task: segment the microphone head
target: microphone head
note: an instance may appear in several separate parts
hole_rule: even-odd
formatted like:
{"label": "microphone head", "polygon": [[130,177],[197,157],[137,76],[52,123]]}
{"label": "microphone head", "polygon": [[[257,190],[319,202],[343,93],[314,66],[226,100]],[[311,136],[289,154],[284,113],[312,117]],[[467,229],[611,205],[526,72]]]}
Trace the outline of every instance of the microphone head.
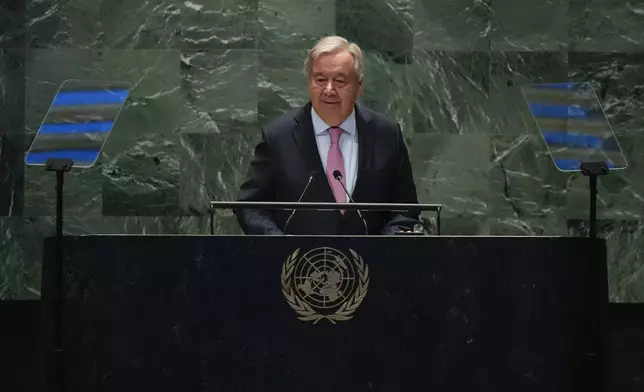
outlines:
{"label": "microphone head", "polygon": [[333,175],[336,180],[341,180],[342,176],[341,172],[337,169],[333,171]]}

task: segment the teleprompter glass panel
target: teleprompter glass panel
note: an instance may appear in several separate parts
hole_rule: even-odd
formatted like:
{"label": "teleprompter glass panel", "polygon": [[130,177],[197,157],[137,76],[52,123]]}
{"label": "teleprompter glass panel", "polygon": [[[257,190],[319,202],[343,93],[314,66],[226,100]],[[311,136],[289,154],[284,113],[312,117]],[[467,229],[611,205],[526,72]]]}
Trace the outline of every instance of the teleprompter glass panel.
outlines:
{"label": "teleprompter glass panel", "polygon": [[44,165],[51,158],[67,158],[73,160],[75,167],[90,167],[95,164],[119,115],[130,92],[130,84],[126,82],[120,82],[85,80],[67,80],[60,87],[25,158],[26,165]]}
{"label": "teleprompter glass panel", "polygon": [[555,165],[558,170],[566,172],[580,171],[580,165],[584,162],[605,162],[610,170],[619,170],[627,167],[627,162],[616,137],[605,114],[600,102],[592,86],[586,82],[572,82],[568,83],[549,83],[535,84],[522,87],[522,93],[538,127]]}

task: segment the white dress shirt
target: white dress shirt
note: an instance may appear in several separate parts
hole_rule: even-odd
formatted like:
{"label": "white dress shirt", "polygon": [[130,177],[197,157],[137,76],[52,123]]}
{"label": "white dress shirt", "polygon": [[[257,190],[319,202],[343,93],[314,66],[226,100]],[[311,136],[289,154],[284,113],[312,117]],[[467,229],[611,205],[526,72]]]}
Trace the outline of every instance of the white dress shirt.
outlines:
{"label": "white dress shirt", "polygon": [[[341,134],[339,145],[344,159],[345,175],[345,185],[349,194],[353,194],[355,183],[357,176],[358,150],[358,146],[357,131],[355,117],[355,109],[346,120],[338,126],[345,131]],[[323,167],[325,171],[324,175],[326,176],[326,172],[328,152],[331,142],[328,130],[331,126],[325,123],[318,115],[312,107],[311,110],[311,115],[318,148]]]}

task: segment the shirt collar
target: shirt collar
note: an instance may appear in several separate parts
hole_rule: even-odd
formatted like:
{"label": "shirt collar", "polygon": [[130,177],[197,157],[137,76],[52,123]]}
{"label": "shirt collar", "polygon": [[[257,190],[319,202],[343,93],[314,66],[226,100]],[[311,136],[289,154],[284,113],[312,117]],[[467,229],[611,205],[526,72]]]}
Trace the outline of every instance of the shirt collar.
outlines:
{"label": "shirt collar", "polygon": [[[325,123],[319,116],[315,111],[313,107],[311,107],[311,115],[315,134],[318,136],[327,130],[331,126]],[[355,136],[356,130],[355,111],[355,107],[354,109],[345,121],[338,126],[343,129],[343,130],[353,136]]]}

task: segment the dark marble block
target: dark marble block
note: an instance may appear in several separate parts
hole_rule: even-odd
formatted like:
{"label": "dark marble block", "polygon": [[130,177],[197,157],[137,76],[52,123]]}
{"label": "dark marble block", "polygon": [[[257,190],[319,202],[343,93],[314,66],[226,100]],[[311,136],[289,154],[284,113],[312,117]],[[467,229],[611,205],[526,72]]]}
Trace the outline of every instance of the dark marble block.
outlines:
{"label": "dark marble block", "polygon": [[[602,334],[607,301],[604,241],[577,238],[385,237],[304,237],[84,236],[65,239],[65,275],[64,335],[66,383],[70,391],[130,390],[136,386],[165,392],[173,389],[260,391],[326,391],[340,388],[355,391],[429,390],[458,391],[541,390],[602,390]],[[302,299],[313,303],[310,315],[333,315],[356,290],[366,290],[347,320],[300,320],[282,292],[293,275],[298,285],[300,272],[290,273],[289,259],[297,263],[315,262],[315,268],[303,269],[301,277],[315,279],[317,269],[325,271],[336,262],[326,252],[341,252],[337,267],[343,281],[351,282],[348,268],[354,268],[363,286],[352,286],[338,302],[312,302],[317,296]],[[52,257],[45,259],[43,299],[47,316],[51,312]],[[320,290],[332,290],[334,283],[330,282]],[[325,299],[333,291],[319,291]],[[358,256],[364,264],[355,264]]]}
{"label": "dark marble block", "polygon": [[596,52],[641,52],[644,45],[644,3],[640,0],[629,1],[617,0],[604,0],[600,1],[584,0],[570,0],[569,12],[570,18],[570,49],[575,51]]}
{"label": "dark marble block", "polygon": [[260,27],[259,44],[261,49],[269,51],[276,47],[292,49],[299,49],[312,47],[316,41],[325,36],[335,35],[336,29],[336,0],[259,0],[258,18]]}
{"label": "dark marble block", "polygon": [[[258,4],[261,0],[219,0],[217,1],[189,1],[177,2],[177,7],[180,7],[180,23],[174,35],[179,35],[181,49],[251,49],[257,47],[259,30],[258,11]],[[152,27],[151,31],[159,31]]]}
{"label": "dark marble block", "polygon": [[464,51],[472,50],[481,51],[490,49],[490,33],[492,29],[492,0],[413,0],[411,12],[413,16],[414,50],[431,50]]}
{"label": "dark marble block", "polygon": [[491,213],[491,206],[490,199],[492,195],[488,171],[491,164],[491,144],[489,135],[459,135],[441,134],[437,135],[423,134],[414,134],[410,144],[412,168],[416,182],[419,202],[424,203],[439,203],[444,206],[440,217],[451,218],[460,215],[462,211],[467,211],[469,217],[478,216],[483,217]]}
{"label": "dark marble block", "polygon": [[521,91],[521,87],[529,84],[549,82],[567,82],[568,60],[567,53],[559,51],[555,52],[526,52],[500,51],[491,53],[490,72],[490,84],[489,105],[486,112],[490,117],[491,127],[491,133],[501,135],[538,135],[539,131]]}
{"label": "dark marble block", "polygon": [[103,53],[103,64],[105,71],[115,79],[129,81],[134,87],[104,149],[102,162],[104,166],[101,186],[102,202],[101,214],[109,216],[153,216],[182,215],[179,205],[179,182],[182,156],[184,152],[179,133],[182,116],[180,85],[180,52],[171,50],[131,50],[109,49]]}
{"label": "dark marble block", "polygon": [[[607,264],[610,301],[617,303],[639,303],[644,302],[644,294],[640,288],[644,283],[644,274],[642,274],[642,266],[644,262],[644,250],[638,245],[644,234],[642,220],[629,219],[599,219],[597,223],[597,235],[606,239],[608,260]],[[589,231],[589,219],[569,219],[567,223],[568,229],[568,235],[587,236]]]}
{"label": "dark marble block", "polygon": [[24,51],[20,49],[3,49],[4,45],[12,45],[7,41],[0,43],[0,216],[20,216],[23,212],[24,201],[23,197],[24,169],[24,134],[25,112],[24,106],[25,96],[25,89],[24,85],[25,73]]}
{"label": "dark marble block", "polygon": [[44,218],[0,217],[0,271],[2,271],[2,279],[0,279],[0,300],[13,299],[23,300],[28,299],[39,299],[41,295],[41,278],[43,254],[43,237],[54,235],[54,223],[52,219]]}
{"label": "dark marble block", "polygon": [[412,8],[414,35],[414,50],[447,50],[460,51],[475,50],[490,50],[490,32],[492,28],[492,12],[491,1],[487,0],[413,0]]}
{"label": "dark marble block", "polygon": [[412,22],[412,17],[409,11],[410,1],[372,0],[336,0],[336,33],[359,44],[363,50],[375,51],[396,61],[406,63],[410,62],[414,46]]}
{"label": "dark marble block", "polygon": [[232,49],[224,51],[220,50],[182,51],[180,61],[180,90],[182,101],[183,116],[180,133],[216,134],[227,133],[233,134],[240,132],[238,128],[231,129],[235,123],[243,122],[254,125],[257,121],[258,94],[257,85],[259,55],[258,51],[253,49]]}
{"label": "dark marble block", "polygon": [[0,44],[0,134],[23,134],[25,125],[25,52],[21,49],[6,49]]}
{"label": "dark marble block", "polygon": [[394,61],[389,57],[378,52],[369,50],[364,52],[365,62],[365,72],[362,92],[358,99],[360,103],[399,122],[403,133],[406,137],[410,137],[413,132],[412,123],[413,118],[407,109],[417,97],[409,89],[408,65]]}
{"label": "dark marble block", "polygon": [[287,50],[263,50],[259,52],[258,73],[258,105],[257,109],[259,126],[264,126],[275,117],[293,108],[304,105],[308,100],[307,85],[308,79],[304,71],[304,62],[306,55],[306,51],[302,49],[289,49]]}
{"label": "dark marble block", "polygon": [[102,25],[100,16],[101,2],[92,0],[42,0],[40,1],[26,1],[26,16],[27,20],[26,37],[27,47],[37,49],[61,49],[70,48],[98,50],[103,42]]}
{"label": "dark marble block", "polygon": [[492,165],[490,170],[492,193],[496,201],[494,215],[498,217],[507,216],[513,216],[517,218],[544,218],[565,215],[565,211],[561,210],[565,207],[567,186],[572,175],[560,172],[556,168],[540,135],[524,135],[522,136],[493,136],[491,145]]}
{"label": "dark marble block", "polygon": [[493,27],[490,37],[492,51],[506,50],[521,51],[555,51],[568,46],[569,38],[569,20],[568,13],[570,0],[533,1],[510,0],[491,0],[491,7],[493,14]]}
{"label": "dark marble block", "polygon": [[414,51],[414,63],[408,67],[407,84],[396,87],[399,92],[409,96],[406,108],[411,107],[413,118],[413,133],[448,134],[487,134],[491,132],[489,120],[490,64],[490,54],[486,52],[448,52],[438,51],[434,52]]}
{"label": "dark marble block", "polygon": [[120,49],[168,49],[181,47],[181,12],[183,8],[182,2],[174,0],[157,0],[135,3],[118,0],[107,0],[101,2],[100,15],[103,31],[105,46]]}
{"label": "dark marble block", "polygon": [[24,155],[23,142],[24,136],[20,134],[0,134],[0,216],[21,216],[23,213],[24,202],[23,197],[24,173]]}
{"label": "dark marble block", "polygon": [[100,15],[103,27],[104,40],[107,47],[123,49],[225,49],[252,48],[256,46],[258,27],[257,14],[258,0],[229,0],[210,2],[167,0],[157,0],[133,3],[116,0],[101,1]]}
{"label": "dark marble block", "polygon": [[22,48],[24,43],[24,32],[26,21],[26,16],[25,12],[26,6],[26,1],[22,0],[7,0],[0,3],[0,48]]}
{"label": "dark marble block", "polygon": [[594,88],[613,130],[619,138],[626,136],[644,136],[644,51],[637,53],[597,53],[569,52],[569,66],[568,75],[571,80],[589,82]]}

